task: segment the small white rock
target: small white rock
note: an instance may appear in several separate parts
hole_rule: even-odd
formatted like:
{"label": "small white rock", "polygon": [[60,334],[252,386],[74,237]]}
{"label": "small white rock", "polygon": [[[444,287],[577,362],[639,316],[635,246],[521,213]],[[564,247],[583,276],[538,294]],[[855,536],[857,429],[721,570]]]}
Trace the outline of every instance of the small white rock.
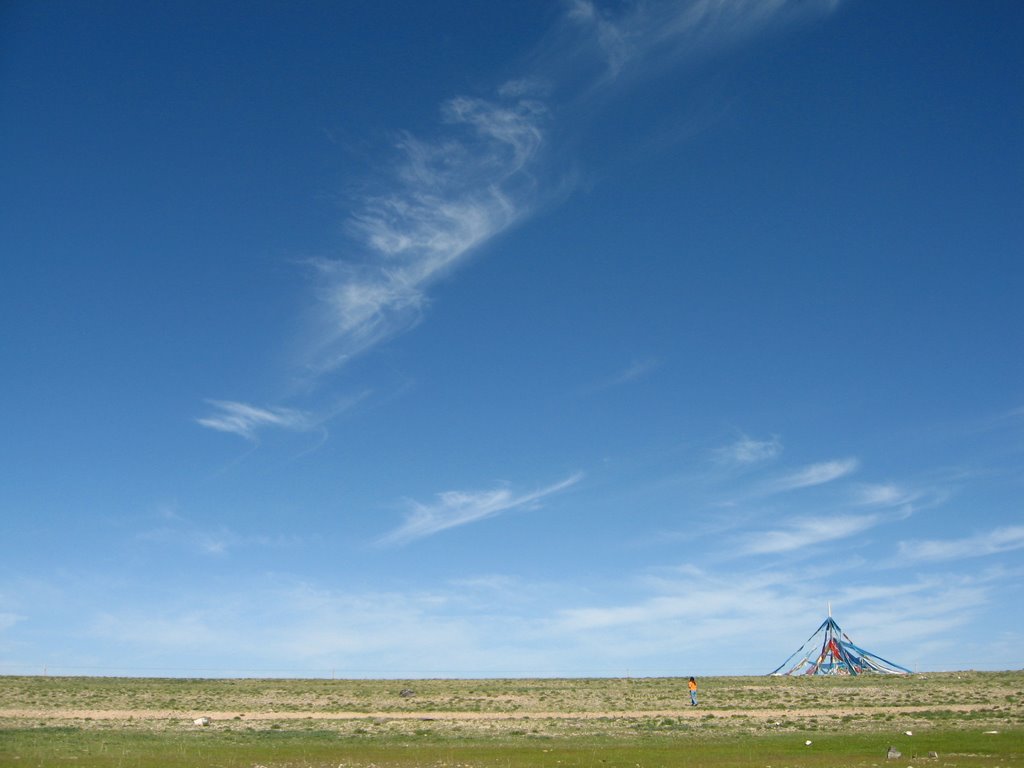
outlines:
{"label": "small white rock", "polygon": [[905,731],[905,733],[907,736],[911,736],[913,735],[912,731],[908,730],[909,731]]}
{"label": "small white rock", "polygon": [[199,726],[205,726],[209,725],[211,721],[209,717],[200,717],[193,720],[194,725]]}
{"label": "small white rock", "polygon": [[810,740],[806,740],[805,743],[806,746],[811,746],[813,742]]}

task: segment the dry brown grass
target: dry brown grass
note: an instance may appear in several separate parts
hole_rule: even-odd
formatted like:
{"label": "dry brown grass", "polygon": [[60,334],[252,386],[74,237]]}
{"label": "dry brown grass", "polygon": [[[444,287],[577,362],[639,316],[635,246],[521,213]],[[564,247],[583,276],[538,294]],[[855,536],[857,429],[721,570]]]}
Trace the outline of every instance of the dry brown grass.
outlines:
{"label": "dry brown grass", "polygon": [[0,677],[0,727],[24,727],[28,725],[121,726],[151,730],[190,727],[194,717],[210,715],[213,728],[279,729],[326,728],[345,734],[422,731],[475,734],[512,733],[562,734],[601,733],[616,735],[637,730],[682,729],[747,732],[778,730],[871,730],[881,728],[921,729],[940,724],[944,727],[994,728],[1024,725],[1024,672],[991,673],[963,672],[896,677],[816,678],[725,677],[701,679],[701,707],[689,707],[684,678],[613,679],[441,680],[221,680],[18,677]]}

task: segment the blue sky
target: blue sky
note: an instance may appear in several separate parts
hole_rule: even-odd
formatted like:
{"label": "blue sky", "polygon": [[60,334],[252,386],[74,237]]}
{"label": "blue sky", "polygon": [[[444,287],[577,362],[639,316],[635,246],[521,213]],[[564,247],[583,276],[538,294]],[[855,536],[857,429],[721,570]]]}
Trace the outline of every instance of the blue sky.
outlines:
{"label": "blue sky", "polygon": [[821,623],[827,605],[857,643],[914,669],[1020,669],[1024,622],[1015,606],[1024,575],[1024,191],[1023,8],[1018,2],[902,3],[767,0],[467,3],[6,3],[0,13],[0,220],[3,245],[0,394],[6,405],[0,447],[0,672],[159,675],[447,676],[763,674],[779,664]]}

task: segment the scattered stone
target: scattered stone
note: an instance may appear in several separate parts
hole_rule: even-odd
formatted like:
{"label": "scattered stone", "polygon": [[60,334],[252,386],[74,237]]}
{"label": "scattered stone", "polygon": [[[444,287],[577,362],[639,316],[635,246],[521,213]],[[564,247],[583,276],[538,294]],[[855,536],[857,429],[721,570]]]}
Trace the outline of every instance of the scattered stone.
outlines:
{"label": "scattered stone", "polygon": [[411,689],[407,688],[404,688],[399,692],[399,696],[403,698],[409,698],[415,696],[415,692]]}
{"label": "scattered stone", "polygon": [[929,751],[928,753],[928,757],[933,759],[937,759],[939,754],[935,751]]}
{"label": "scattered stone", "polygon": [[908,736],[913,736],[913,735],[912,731],[908,730],[904,733]]}
{"label": "scattered stone", "polygon": [[902,755],[901,751],[896,750],[894,746],[890,746],[887,753],[887,759],[899,759]]}
{"label": "scattered stone", "polygon": [[810,740],[806,740],[805,742],[805,746],[811,746],[813,742]]}
{"label": "scattered stone", "polygon": [[197,726],[208,726],[211,722],[211,718],[205,716],[197,718],[193,719],[193,724]]}

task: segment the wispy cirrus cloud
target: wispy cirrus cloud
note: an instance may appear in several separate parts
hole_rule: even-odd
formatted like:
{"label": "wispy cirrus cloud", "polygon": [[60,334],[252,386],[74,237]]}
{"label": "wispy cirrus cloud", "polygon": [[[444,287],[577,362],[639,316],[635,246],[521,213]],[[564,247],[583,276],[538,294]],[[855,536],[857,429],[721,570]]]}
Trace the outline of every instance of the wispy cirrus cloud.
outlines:
{"label": "wispy cirrus cloud", "polygon": [[[735,674],[763,674],[785,658],[825,614],[827,598],[840,612],[840,622],[860,642],[900,662],[912,664],[918,659],[906,656],[909,641],[931,641],[954,628],[969,624],[973,613],[991,599],[990,588],[962,584],[962,580],[946,575],[929,579],[915,579],[894,587],[858,579],[857,570],[849,573],[838,593],[822,593],[823,586],[803,571],[767,572],[732,573],[728,579],[697,573],[681,574],[678,579],[659,582],[657,592],[607,604],[593,604],[561,610],[547,631],[557,636],[569,638],[580,654],[599,649],[608,656],[618,653],[633,664],[660,644],[668,644],[687,658],[697,658],[713,647],[715,652],[703,657],[708,670],[720,668]],[[758,627],[758,653],[750,654],[749,628]],[[936,646],[927,658],[933,665],[941,652],[948,657],[950,649]]]}
{"label": "wispy cirrus cloud", "polygon": [[142,532],[136,537],[140,541],[161,544],[174,545],[204,555],[217,557],[226,555],[231,551],[245,548],[260,547],[281,547],[294,545],[299,539],[292,537],[287,537],[240,533],[224,525],[203,526],[195,524],[186,525],[167,525]]}
{"label": "wispy cirrus cloud", "polygon": [[820,543],[842,539],[862,532],[880,523],[883,519],[875,515],[834,515],[825,517],[813,517],[792,519],[779,528],[749,534],[743,537],[741,547],[743,554],[778,554],[801,550]]}
{"label": "wispy cirrus cloud", "polygon": [[239,532],[221,523],[194,520],[181,514],[172,506],[164,506],[158,510],[159,524],[136,534],[135,540],[152,544],[167,545],[204,555],[217,557],[226,555],[233,550],[256,547],[283,547],[295,545],[299,541],[298,537]]}
{"label": "wispy cirrus cloud", "polygon": [[730,464],[748,465],[767,461],[778,457],[782,452],[783,446],[779,437],[775,436],[768,440],[757,440],[743,434],[739,439],[729,445],[714,450],[714,455],[718,461]]}
{"label": "wispy cirrus cloud", "polygon": [[852,501],[855,506],[866,507],[896,509],[901,516],[905,517],[925,509],[940,505],[948,499],[949,493],[946,489],[939,486],[925,487],[907,487],[891,482],[889,483],[866,483],[854,488]]}
{"label": "wispy cirrus cloud", "polygon": [[214,408],[213,414],[194,420],[200,425],[218,431],[232,433],[254,442],[258,442],[257,432],[265,428],[276,428],[294,431],[305,431],[317,426],[309,413],[298,410],[278,407],[264,408],[234,401],[206,400],[208,404]]}
{"label": "wispy cirrus cloud", "polygon": [[572,0],[568,7],[568,20],[582,30],[590,44],[599,50],[604,61],[607,80],[617,77],[631,67],[648,66],[650,61],[671,62],[681,57],[737,43],[759,32],[770,25],[792,19],[799,15],[832,12],[839,4],[839,0],[821,0],[799,3],[780,0],[666,0],[618,5],[619,12],[602,7],[591,0]]}
{"label": "wispy cirrus cloud", "polygon": [[883,484],[866,484],[857,489],[856,503],[865,506],[880,506],[887,507],[904,505],[912,502],[920,496],[920,494],[908,491],[892,483]]}
{"label": "wispy cirrus cloud", "polygon": [[653,374],[661,365],[661,361],[654,358],[632,360],[626,368],[605,379],[599,381],[588,389],[589,392],[597,392],[613,388],[644,379]]}
{"label": "wispy cirrus cloud", "polygon": [[399,159],[391,174],[389,191],[364,198],[349,219],[348,230],[364,250],[361,259],[317,259],[310,262],[316,273],[319,333],[310,356],[310,366],[316,373],[335,369],[363,351],[417,324],[428,301],[427,290],[431,284],[479,247],[526,215],[532,209],[536,188],[533,170],[543,145],[547,108],[532,96],[528,82],[507,82],[492,99],[456,97],[443,104],[441,133],[431,140],[405,135],[396,143]]}
{"label": "wispy cirrus cloud", "polygon": [[625,63],[636,55],[636,41],[632,38],[630,24],[616,20],[604,13],[588,0],[573,0],[568,6],[567,19],[586,32],[587,39],[600,50],[609,74],[613,77],[620,72]]}
{"label": "wispy cirrus cloud", "polygon": [[629,5],[625,12],[615,13],[587,0],[569,2],[558,27],[571,30],[568,36],[549,35],[521,77],[506,82],[487,97],[456,96],[441,104],[441,124],[432,136],[404,134],[396,141],[397,162],[378,182],[384,191],[359,197],[348,220],[348,230],[358,245],[358,253],[339,258],[310,259],[315,287],[314,331],[305,355],[305,363],[315,376],[337,369],[361,353],[418,325],[428,304],[431,285],[489,241],[535,211],[541,201],[556,195],[539,184],[543,178],[555,176],[543,161],[552,133],[564,134],[569,127],[562,125],[552,132],[553,114],[542,93],[559,90],[562,100],[601,90],[629,66],[635,71],[668,64],[683,54],[710,50],[736,42],[775,21],[813,9],[832,10],[836,0],[819,0],[810,4],[770,0],[665,0]]}
{"label": "wispy cirrus cloud", "polygon": [[858,469],[859,463],[855,458],[850,458],[812,464],[775,480],[770,484],[768,490],[773,493],[780,493],[824,484],[834,481],[850,474]]}
{"label": "wispy cirrus cloud", "polygon": [[532,507],[545,498],[577,483],[582,477],[582,473],[577,473],[555,484],[517,497],[507,488],[498,488],[486,491],[449,491],[438,494],[435,504],[412,503],[412,509],[401,526],[378,540],[380,545],[393,545],[404,544],[452,528],[483,520],[513,509]]}
{"label": "wispy cirrus cloud", "polygon": [[608,382],[608,386],[614,386],[641,379],[646,377],[656,370],[661,364],[660,360],[647,358],[649,359],[633,360],[629,366],[614,377]]}
{"label": "wispy cirrus cloud", "polygon": [[1024,526],[1006,526],[960,539],[905,541],[899,543],[899,556],[901,560],[924,561],[936,561],[982,557],[1024,548]]}

